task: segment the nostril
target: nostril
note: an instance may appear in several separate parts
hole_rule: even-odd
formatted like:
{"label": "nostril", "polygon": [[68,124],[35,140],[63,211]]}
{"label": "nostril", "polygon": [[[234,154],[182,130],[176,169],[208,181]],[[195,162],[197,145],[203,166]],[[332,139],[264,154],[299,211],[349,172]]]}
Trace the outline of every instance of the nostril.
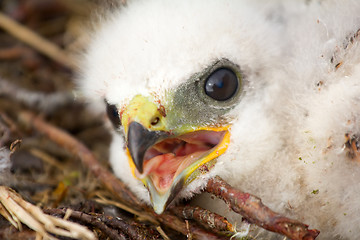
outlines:
{"label": "nostril", "polygon": [[159,117],[154,118],[151,122],[151,126],[152,124],[153,126],[159,123],[160,120]]}

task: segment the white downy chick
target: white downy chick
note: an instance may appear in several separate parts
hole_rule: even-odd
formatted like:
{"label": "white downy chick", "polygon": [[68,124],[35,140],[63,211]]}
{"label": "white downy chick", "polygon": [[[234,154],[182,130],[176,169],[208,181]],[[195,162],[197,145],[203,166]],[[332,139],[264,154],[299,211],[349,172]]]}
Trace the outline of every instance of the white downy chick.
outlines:
{"label": "white downy chick", "polygon": [[[96,106],[106,109],[115,126],[111,148],[111,162],[114,172],[139,198],[152,205],[159,214],[171,203],[183,198],[192,198],[203,188],[210,177],[218,175],[234,186],[260,197],[264,203],[277,212],[305,223],[321,231],[319,239],[360,239],[360,161],[359,149],[360,120],[360,1],[287,1],[205,0],[178,0],[174,1],[154,0],[132,0],[109,17],[94,34],[83,62],[79,85],[86,97]],[[223,203],[212,199],[206,194],[200,194],[193,202],[228,217],[240,225],[242,217],[231,213]],[[263,231],[256,237],[268,239],[270,235],[276,239],[281,236]]]}

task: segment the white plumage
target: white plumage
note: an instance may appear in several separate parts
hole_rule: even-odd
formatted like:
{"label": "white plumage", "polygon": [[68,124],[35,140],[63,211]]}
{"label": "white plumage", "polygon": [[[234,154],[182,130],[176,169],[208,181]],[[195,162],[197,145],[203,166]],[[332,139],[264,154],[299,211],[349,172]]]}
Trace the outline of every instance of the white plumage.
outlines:
{"label": "white plumage", "polygon": [[[223,121],[230,124],[230,144],[226,152],[218,157],[216,165],[208,174],[202,175],[181,191],[177,198],[190,197],[199,192],[210,176],[218,175],[234,186],[258,196],[271,208],[289,217],[300,220],[321,231],[319,239],[360,239],[360,158],[348,156],[350,150],[346,148],[346,134],[355,141],[360,133],[360,17],[360,1],[275,1],[203,0],[190,1],[133,0],[103,23],[94,35],[83,63],[80,86],[85,95],[97,106],[104,109],[104,99],[110,104],[115,104],[121,113],[136,95],[149,96],[164,105],[168,112],[167,95],[185,83],[195,74],[202,72],[219,59],[226,59],[240,67],[243,78],[243,87],[240,99],[234,108],[224,113]],[[114,131],[111,149],[111,161],[114,171],[140,198],[149,203],[149,194],[142,182],[133,176],[124,147],[124,137]],[[205,193],[193,200],[203,206],[227,216],[234,221],[242,220],[229,212],[219,201],[211,200]],[[191,109],[202,114],[203,109]],[[212,123],[218,119],[210,119]]]}

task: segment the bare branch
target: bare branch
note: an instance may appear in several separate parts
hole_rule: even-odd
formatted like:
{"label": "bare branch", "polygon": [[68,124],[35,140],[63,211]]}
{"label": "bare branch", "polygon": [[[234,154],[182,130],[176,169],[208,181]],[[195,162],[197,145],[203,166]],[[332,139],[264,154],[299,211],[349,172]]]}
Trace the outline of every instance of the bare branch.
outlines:
{"label": "bare branch", "polygon": [[45,55],[69,68],[74,70],[76,67],[74,60],[67,55],[64,51],[54,44],[40,36],[36,33],[18,23],[10,18],[4,14],[0,12],[0,28],[2,28],[18,39],[26,43]]}
{"label": "bare branch", "polygon": [[175,206],[170,209],[173,213],[184,218],[188,220],[194,220],[208,229],[212,229],[218,232],[233,232],[234,228],[231,223],[227,221],[227,219],[217,214],[205,209],[199,208],[201,207],[183,206]]}
{"label": "bare branch", "polygon": [[225,201],[231,208],[235,212],[240,214],[250,222],[270,231],[282,234],[292,239],[297,240],[305,239],[308,240],[314,239],[319,235],[319,231],[315,229],[308,229],[308,225],[302,223],[298,221],[287,218],[275,212],[274,212],[262,203],[260,198],[257,197],[248,193],[241,192],[240,190],[235,189],[219,177],[214,178],[209,180],[206,189],[206,191]]}

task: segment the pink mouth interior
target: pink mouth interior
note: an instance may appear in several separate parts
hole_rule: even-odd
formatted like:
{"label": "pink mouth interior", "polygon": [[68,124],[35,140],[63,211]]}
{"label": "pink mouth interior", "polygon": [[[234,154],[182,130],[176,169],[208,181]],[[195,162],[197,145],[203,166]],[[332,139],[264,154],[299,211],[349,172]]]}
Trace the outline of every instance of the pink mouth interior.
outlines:
{"label": "pink mouth interior", "polygon": [[170,138],[162,141],[154,145],[146,151],[144,158],[144,171],[142,174],[136,173],[139,178],[142,178],[149,175],[158,191],[163,192],[167,190],[171,185],[175,177],[179,175],[183,170],[197,160],[206,155],[220,142],[226,132],[224,131],[219,132],[202,130],[199,131],[182,135],[176,138]]}

